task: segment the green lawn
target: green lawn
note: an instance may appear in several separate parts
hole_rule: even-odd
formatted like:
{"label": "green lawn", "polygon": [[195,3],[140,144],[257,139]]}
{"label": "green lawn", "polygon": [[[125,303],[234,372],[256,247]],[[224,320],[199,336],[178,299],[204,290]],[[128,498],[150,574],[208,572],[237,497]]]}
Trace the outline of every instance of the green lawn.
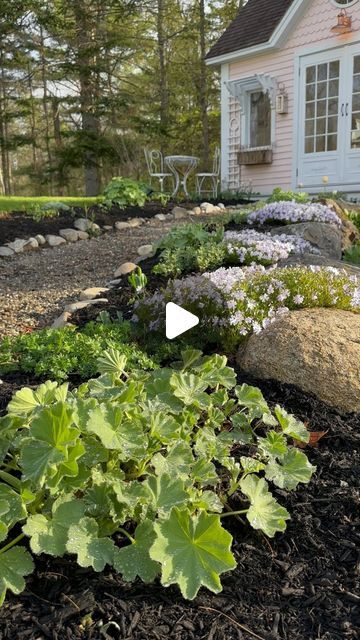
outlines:
{"label": "green lawn", "polygon": [[29,212],[48,203],[59,202],[63,203],[71,207],[75,207],[88,208],[94,205],[99,204],[103,201],[103,196],[93,197],[73,197],[51,196],[32,197],[0,196],[0,213],[3,212],[20,211]]}

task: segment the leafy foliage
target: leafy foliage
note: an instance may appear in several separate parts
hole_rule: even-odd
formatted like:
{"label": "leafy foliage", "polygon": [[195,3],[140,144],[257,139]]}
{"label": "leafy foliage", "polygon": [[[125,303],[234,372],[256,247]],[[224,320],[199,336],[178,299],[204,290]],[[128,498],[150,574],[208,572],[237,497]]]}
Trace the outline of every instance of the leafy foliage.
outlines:
{"label": "leafy foliage", "polygon": [[279,187],[275,187],[270,197],[267,200],[268,203],[274,202],[287,201],[294,201],[300,203],[304,203],[308,202],[309,198],[309,194],[305,193],[306,192],[285,191]]}
{"label": "leafy foliage", "polygon": [[65,380],[71,375],[76,375],[82,378],[88,378],[95,375],[98,367],[97,358],[105,351],[111,349],[118,349],[128,359],[128,363],[146,368],[152,368],[156,366],[139,348],[130,343],[131,335],[129,322],[110,322],[106,324],[99,322],[90,322],[80,331],[70,326],[60,329],[47,329],[14,337],[6,337],[0,344],[0,376],[15,370],[34,373],[38,376],[50,376],[58,380]]}
{"label": "leafy foliage", "polygon": [[358,242],[347,249],[344,254],[344,260],[351,263],[358,265],[360,265],[360,242]]}
{"label": "leafy foliage", "polygon": [[8,406],[8,414],[0,419],[0,538],[5,544],[0,551],[0,600],[4,599],[7,588],[17,594],[25,587],[24,578],[33,568],[32,556],[17,543],[26,536],[33,554],[46,553],[53,556],[75,554],[80,566],[102,571],[106,565],[113,566],[127,580],[141,579],[151,583],[159,574],[163,585],[177,584],[185,598],[194,598],[202,585],[217,593],[221,590],[220,575],[237,565],[231,550],[232,536],[222,525],[222,517],[231,515],[231,501],[236,493],[251,525],[270,536],[285,529],[288,513],[271,494],[271,485],[289,490],[309,481],[314,470],[305,454],[292,446],[293,437],[306,444],[310,436],[301,423],[278,406],[273,413],[259,390],[247,385],[237,386],[235,372],[227,366],[225,355],[204,356],[197,350],[187,350],[174,366],[153,371],[134,370],[128,375],[124,355],[112,351],[102,355],[99,361],[101,375],[73,390],[50,381],[33,390],[24,388],[16,393]]}
{"label": "leafy foliage", "polygon": [[113,177],[104,190],[103,194],[104,200],[104,205],[109,207],[113,204],[115,204],[122,208],[129,206],[135,206],[142,207],[149,200],[159,200],[165,205],[169,197],[164,194],[155,192],[146,183],[137,181],[129,178],[117,177]]}

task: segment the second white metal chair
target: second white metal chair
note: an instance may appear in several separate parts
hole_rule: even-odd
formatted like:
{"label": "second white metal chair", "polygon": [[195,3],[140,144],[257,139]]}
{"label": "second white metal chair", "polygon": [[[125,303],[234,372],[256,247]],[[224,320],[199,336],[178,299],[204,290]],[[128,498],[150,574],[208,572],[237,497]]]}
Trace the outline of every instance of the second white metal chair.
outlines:
{"label": "second white metal chair", "polygon": [[150,183],[152,178],[159,180],[160,186],[160,191],[163,192],[164,190],[164,182],[167,178],[171,178],[173,183],[173,174],[165,171],[164,170],[163,156],[160,150],[154,150],[144,149],[144,152],[148,170],[150,177]]}
{"label": "second white metal chair", "polygon": [[[196,190],[198,195],[201,196],[201,193],[212,193],[213,197],[216,198],[218,193],[218,188],[220,176],[220,160],[221,152],[219,147],[216,147],[214,155],[212,172],[196,173]],[[211,189],[203,189],[203,185],[207,180],[211,185]]]}

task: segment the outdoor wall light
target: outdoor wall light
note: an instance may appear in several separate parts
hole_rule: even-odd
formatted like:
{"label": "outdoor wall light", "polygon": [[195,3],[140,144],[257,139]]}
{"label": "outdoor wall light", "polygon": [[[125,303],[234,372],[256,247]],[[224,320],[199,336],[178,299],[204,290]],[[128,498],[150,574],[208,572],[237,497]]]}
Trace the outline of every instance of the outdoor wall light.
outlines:
{"label": "outdoor wall light", "polygon": [[351,32],[352,30],[352,17],[346,13],[346,9],[341,9],[341,10],[337,17],[337,24],[331,28],[332,32],[339,35]]}

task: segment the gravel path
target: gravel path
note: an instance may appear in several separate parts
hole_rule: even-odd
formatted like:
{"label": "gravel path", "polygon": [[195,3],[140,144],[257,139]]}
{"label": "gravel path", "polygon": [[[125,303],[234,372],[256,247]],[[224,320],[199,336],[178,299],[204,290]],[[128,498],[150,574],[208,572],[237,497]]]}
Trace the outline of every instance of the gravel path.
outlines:
{"label": "gravel path", "polygon": [[137,248],[143,244],[148,244],[158,239],[171,228],[174,222],[160,222],[152,219],[151,224],[147,223],[140,227],[124,231],[114,231],[89,240],[17,255],[15,258],[1,259],[0,266],[0,338],[6,335],[15,335],[33,328],[47,327],[62,311],[64,305],[77,299],[81,290],[90,286],[103,286],[111,279],[116,268],[125,260],[133,260],[137,255]]}

